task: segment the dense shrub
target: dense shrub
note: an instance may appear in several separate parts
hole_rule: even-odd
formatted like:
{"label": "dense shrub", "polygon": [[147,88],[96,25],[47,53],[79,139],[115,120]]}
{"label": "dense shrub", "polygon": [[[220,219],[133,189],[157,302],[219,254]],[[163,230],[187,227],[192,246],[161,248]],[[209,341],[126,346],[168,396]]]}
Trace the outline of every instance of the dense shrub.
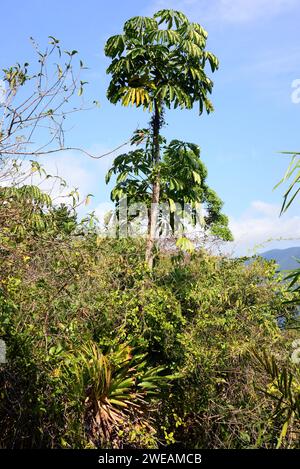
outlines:
{"label": "dense shrub", "polygon": [[[0,333],[8,347],[8,364],[1,365],[0,426],[2,447],[154,447],[164,444],[187,447],[240,448],[277,446],[284,422],[279,415],[274,425],[274,396],[264,392],[274,379],[253,355],[253,350],[275,355],[284,368],[293,334],[279,327],[278,318],[293,318],[293,308],[282,303],[288,296],[284,285],[275,273],[275,265],[258,258],[247,265],[244,259],[231,259],[212,255],[201,249],[190,256],[164,255],[158,260],[153,273],[144,265],[144,241],[105,239],[84,224],[76,224],[71,214],[48,207],[45,221],[38,230],[29,223],[23,226],[22,233],[15,227],[24,209],[19,202],[15,209],[19,217],[5,218],[6,204],[1,204],[0,211],[5,223],[1,235],[0,297]],[[294,418],[288,435],[281,436],[281,446],[298,446],[297,438],[289,436],[298,429]]]}

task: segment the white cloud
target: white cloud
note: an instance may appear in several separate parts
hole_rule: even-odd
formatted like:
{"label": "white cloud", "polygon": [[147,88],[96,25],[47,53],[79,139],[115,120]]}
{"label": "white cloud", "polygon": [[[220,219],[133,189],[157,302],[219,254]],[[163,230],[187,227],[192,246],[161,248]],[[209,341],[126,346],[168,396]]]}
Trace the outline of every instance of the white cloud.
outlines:
{"label": "white cloud", "polygon": [[251,203],[251,209],[256,212],[265,216],[269,217],[273,217],[277,218],[280,211],[280,206],[275,204],[270,204],[262,201],[256,200]]}
{"label": "white cloud", "polygon": [[247,254],[252,253],[257,249],[264,250],[269,249],[273,246],[274,242],[282,239],[291,241],[291,244],[295,244],[296,239],[299,243],[300,235],[300,216],[295,215],[291,216],[287,214],[279,218],[280,206],[275,204],[271,204],[261,201],[253,201],[249,209],[239,218],[230,217],[230,227],[233,233],[235,241],[234,242],[235,249],[238,254]]}
{"label": "white cloud", "polygon": [[[68,192],[72,188],[78,188],[81,194],[83,195],[90,192],[90,188],[93,184],[94,175],[85,165],[84,158],[77,154],[70,152],[63,154],[49,157],[41,159],[41,162],[45,170],[50,174],[54,176],[58,176],[66,180],[68,187],[62,191],[64,193]],[[53,181],[49,178],[46,183],[43,183],[42,187],[46,190],[51,188],[52,192],[52,196],[55,197],[61,194],[58,182],[52,189]]]}
{"label": "white cloud", "polygon": [[151,10],[155,11],[162,8],[173,8],[184,12],[198,21],[221,21],[229,23],[243,23],[252,21],[261,18],[269,18],[280,14],[290,10],[299,4],[297,0],[156,0]]}

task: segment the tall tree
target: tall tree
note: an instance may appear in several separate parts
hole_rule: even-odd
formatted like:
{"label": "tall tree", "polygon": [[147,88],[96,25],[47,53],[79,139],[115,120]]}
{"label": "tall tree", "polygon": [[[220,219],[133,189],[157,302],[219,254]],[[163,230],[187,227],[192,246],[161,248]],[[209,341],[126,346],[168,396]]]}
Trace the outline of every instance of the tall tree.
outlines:
{"label": "tall tree", "polygon": [[152,113],[151,123],[152,149],[150,164],[155,168],[155,177],[152,183],[152,199],[149,230],[146,252],[146,261],[151,269],[153,264],[153,250],[157,225],[158,211],[158,205],[160,198],[160,165],[161,161],[160,148],[160,130],[163,124],[163,114],[164,108],[184,108],[191,109],[195,103],[199,104],[200,115],[204,109],[209,113],[213,108],[208,96],[212,92],[213,83],[204,70],[208,61],[212,72],[218,68],[218,59],[211,53],[205,50],[206,45],[207,33],[198,23],[190,22],[184,14],[178,11],[170,10],[159,10],[152,18],[146,17],[135,17],[125,22],[122,34],[113,36],[108,39],[105,48],[105,54],[113,59],[106,72],[112,75],[107,94],[108,99],[115,104],[120,101],[122,105],[127,106],[131,104],[146,109]]}

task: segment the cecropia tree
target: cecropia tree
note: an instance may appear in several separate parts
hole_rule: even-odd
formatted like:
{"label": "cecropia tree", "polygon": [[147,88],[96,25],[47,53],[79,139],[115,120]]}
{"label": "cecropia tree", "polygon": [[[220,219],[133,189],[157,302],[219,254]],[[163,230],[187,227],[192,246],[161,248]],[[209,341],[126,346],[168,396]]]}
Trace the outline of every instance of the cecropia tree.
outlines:
{"label": "cecropia tree", "polygon": [[160,10],[151,17],[134,17],[125,22],[122,34],[116,35],[109,38],[105,47],[105,54],[113,59],[106,72],[112,76],[107,93],[108,99],[115,104],[119,102],[124,106],[133,105],[147,109],[152,115],[150,124],[152,140],[152,151],[150,164],[155,168],[155,177],[152,183],[152,201],[146,255],[146,261],[151,269],[153,264],[153,251],[157,226],[158,210],[158,205],[160,198],[160,165],[161,161],[160,146],[160,130],[164,122],[163,117],[164,108],[185,108],[190,109],[198,102],[200,115],[204,109],[209,113],[213,110],[212,104],[208,97],[212,91],[213,83],[206,73],[205,68],[208,62],[213,73],[218,67],[218,59],[210,52],[206,51],[207,33],[200,24],[191,22],[182,12],[171,10]]}

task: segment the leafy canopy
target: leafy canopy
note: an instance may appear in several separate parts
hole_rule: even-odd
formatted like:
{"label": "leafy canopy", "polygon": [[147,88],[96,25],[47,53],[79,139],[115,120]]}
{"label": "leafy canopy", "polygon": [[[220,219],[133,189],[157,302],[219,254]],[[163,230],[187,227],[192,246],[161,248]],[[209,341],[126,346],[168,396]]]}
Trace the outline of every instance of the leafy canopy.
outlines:
{"label": "leafy canopy", "polygon": [[172,10],[159,10],[152,18],[136,16],[125,22],[123,34],[113,36],[108,39],[105,48],[105,55],[114,59],[106,71],[112,76],[107,95],[109,100],[113,103],[120,101],[125,106],[131,105],[142,106],[152,112],[154,100],[169,107],[192,108],[194,103],[199,103],[200,115],[205,107],[208,113],[214,109],[208,97],[212,90],[213,82],[204,71],[207,60],[213,73],[218,67],[218,60],[212,53],[205,51],[207,32],[197,23],[189,22],[187,17],[183,13]]}

